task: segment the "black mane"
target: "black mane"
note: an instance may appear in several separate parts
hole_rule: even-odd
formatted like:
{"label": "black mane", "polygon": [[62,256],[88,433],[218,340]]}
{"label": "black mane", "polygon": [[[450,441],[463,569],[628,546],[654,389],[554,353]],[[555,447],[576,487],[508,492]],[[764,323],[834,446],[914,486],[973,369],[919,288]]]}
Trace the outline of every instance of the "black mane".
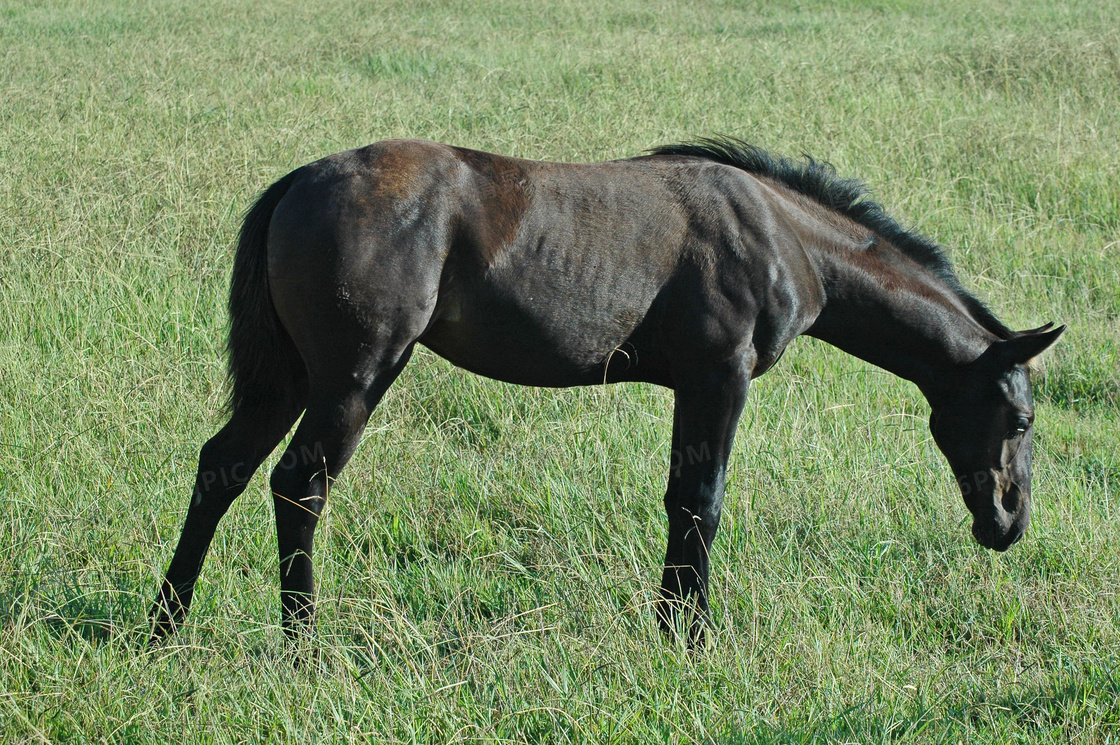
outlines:
{"label": "black mane", "polygon": [[907,230],[885,212],[882,206],[870,198],[870,190],[861,180],[840,178],[832,165],[806,156],[804,163],[774,156],[762,149],[738,139],[722,138],[703,138],[693,142],[661,146],[649,151],[654,155],[696,157],[736,167],[749,173],[770,178],[871,230],[936,275],[956,294],[979,323],[1001,339],[1011,338],[1015,334],[995,317],[989,309],[962,286],[941,246],[916,232]]}

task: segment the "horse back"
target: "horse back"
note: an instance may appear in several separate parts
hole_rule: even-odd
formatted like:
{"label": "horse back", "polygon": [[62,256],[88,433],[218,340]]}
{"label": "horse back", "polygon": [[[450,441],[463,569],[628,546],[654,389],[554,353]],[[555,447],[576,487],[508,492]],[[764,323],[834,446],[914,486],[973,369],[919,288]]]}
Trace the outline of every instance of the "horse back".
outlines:
{"label": "horse back", "polygon": [[385,141],[307,166],[274,216],[272,231],[281,247],[270,251],[270,269],[303,282],[316,275],[365,318],[395,318],[406,312],[424,316],[419,341],[457,365],[484,375],[521,384],[562,386],[630,379],[672,385],[674,359],[750,353],[760,340],[769,351],[803,330],[801,320],[777,317],[794,313],[802,264],[784,257],[765,196],[742,171],[681,158],[651,157],[592,164],[535,162],[419,141]]}

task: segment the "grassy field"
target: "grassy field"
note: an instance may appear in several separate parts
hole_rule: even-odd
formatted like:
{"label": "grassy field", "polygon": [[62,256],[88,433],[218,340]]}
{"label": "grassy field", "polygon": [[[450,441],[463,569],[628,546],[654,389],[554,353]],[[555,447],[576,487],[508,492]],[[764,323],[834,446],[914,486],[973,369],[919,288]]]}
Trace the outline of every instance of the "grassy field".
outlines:
{"label": "grassy field", "polygon": [[[1010,0],[771,2],[431,2],[102,1],[0,2],[0,742],[317,742],[1120,743],[1120,27],[1114,3]],[[335,151],[404,135],[541,159],[594,160],[634,155],[654,145],[718,132],[789,154],[810,153],[870,182],[894,214],[948,245],[962,277],[1014,328],[1055,320],[1071,327],[1036,380],[1035,519],[1027,538],[1004,556],[976,547],[958,490],[925,425],[927,406],[914,386],[806,338],[754,386],[741,425],[713,573],[715,627],[709,651],[694,656],[660,638],[651,613],[666,537],[662,502],[672,393],[640,385],[561,391],[517,388],[473,377],[421,350],[374,416],[358,454],[336,487],[316,541],[321,599],[317,662],[293,666],[280,633],[274,529],[266,481],[259,475],[220,527],[187,628],[163,647],[134,644],[186,511],[199,445],[221,425],[225,292],[238,219],[260,189],[293,167]]]}

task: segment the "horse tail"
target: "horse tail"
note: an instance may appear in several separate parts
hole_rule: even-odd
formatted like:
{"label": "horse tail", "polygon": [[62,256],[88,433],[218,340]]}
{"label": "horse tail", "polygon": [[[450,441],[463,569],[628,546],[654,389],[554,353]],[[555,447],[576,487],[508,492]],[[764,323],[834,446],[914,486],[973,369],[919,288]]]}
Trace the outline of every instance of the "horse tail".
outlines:
{"label": "horse tail", "polygon": [[273,304],[268,277],[267,252],[268,228],[275,210],[299,172],[298,168],[271,185],[247,212],[240,233],[231,280],[228,307],[230,322],[227,344],[229,392],[226,408],[231,413],[247,408],[251,410],[302,409],[300,387],[306,376],[306,368],[293,341],[283,326]]}

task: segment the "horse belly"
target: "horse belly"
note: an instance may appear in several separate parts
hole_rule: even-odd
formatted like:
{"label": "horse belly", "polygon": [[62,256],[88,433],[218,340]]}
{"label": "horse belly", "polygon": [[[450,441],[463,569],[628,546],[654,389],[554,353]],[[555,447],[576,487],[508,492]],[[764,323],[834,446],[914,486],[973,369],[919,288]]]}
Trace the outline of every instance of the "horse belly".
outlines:
{"label": "horse belly", "polygon": [[[480,375],[515,384],[549,387],[563,387],[603,383],[609,366],[610,379],[649,379],[658,383],[655,360],[659,357],[645,339],[640,327],[649,310],[641,308],[611,308],[607,314],[596,313],[595,305],[555,298],[535,305],[533,296],[528,294],[516,300],[505,299],[492,292],[477,292],[468,297],[457,296],[441,297],[434,320],[419,341],[434,352],[460,367]],[[630,360],[647,358],[642,374],[618,375],[614,371],[632,367]]]}

